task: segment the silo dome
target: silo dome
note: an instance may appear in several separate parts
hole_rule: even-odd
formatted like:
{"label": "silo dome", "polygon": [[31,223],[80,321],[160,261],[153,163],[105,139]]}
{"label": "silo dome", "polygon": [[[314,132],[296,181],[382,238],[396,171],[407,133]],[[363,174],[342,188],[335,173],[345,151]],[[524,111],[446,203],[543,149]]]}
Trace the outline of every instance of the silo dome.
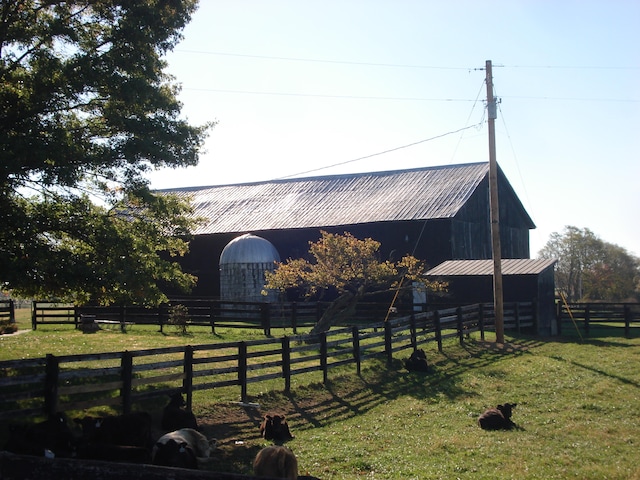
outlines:
{"label": "silo dome", "polygon": [[220,277],[221,299],[231,301],[253,302],[276,301],[276,293],[272,292],[267,296],[262,295],[265,281],[265,271],[274,271],[275,263],[280,261],[279,253],[273,245],[266,239],[250,234],[246,234],[234,239],[225,246],[220,257]]}

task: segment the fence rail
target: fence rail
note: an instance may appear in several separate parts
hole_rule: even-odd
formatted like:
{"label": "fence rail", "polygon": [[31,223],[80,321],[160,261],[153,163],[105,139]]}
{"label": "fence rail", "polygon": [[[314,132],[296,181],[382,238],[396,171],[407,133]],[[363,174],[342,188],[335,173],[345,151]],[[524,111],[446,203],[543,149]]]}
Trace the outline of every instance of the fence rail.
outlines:
{"label": "fence rail", "polygon": [[0,300],[0,325],[7,324],[15,324],[15,304],[13,300],[9,299],[10,300]]}
{"label": "fence rail", "polygon": [[609,326],[613,325],[624,326],[625,336],[630,336],[631,332],[631,328],[635,322],[640,324],[640,303],[567,303],[559,302],[557,305],[557,315],[558,334],[561,334],[567,322],[571,323],[575,322],[576,328],[582,327],[582,331],[588,336],[591,330],[595,326]]}
{"label": "fence rail", "polygon": [[[0,419],[34,415],[51,415],[57,411],[78,410],[107,405],[125,413],[131,411],[134,404],[180,391],[186,395],[188,406],[192,404],[193,392],[229,387],[239,390],[241,401],[249,398],[249,385],[260,382],[280,381],[285,391],[290,391],[292,376],[313,372],[321,372],[323,381],[327,382],[330,370],[339,366],[353,365],[360,374],[361,362],[381,356],[391,363],[395,354],[435,341],[441,351],[444,339],[456,337],[461,343],[470,332],[480,331],[481,336],[494,325],[493,307],[488,305],[472,305],[445,310],[421,313],[367,325],[336,328],[321,334],[311,342],[309,336],[298,335],[247,341],[149,349],[133,351],[56,356],[48,355],[44,358],[0,362]],[[505,328],[520,329],[534,326],[531,304],[521,304],[505,307]]]}
{"label": "fence rail", "polygon": [[[125,306],[81,306],[45,301],[33,301],[32,306],[32,329],[36,330],[39,325],[72,325],[77,329],[82,323],[82,316],[90,317],[100,324],[117,324],[124,330],[130,325],[157,325],[161,331],[170,323],[173,306],[182,305],[187,309],[188,325],[210,327],[213,333],[219,328],[260,328],[269,336],[272,328],[291,328],[295,334],[299,327],[313,326],[328,306],[328,302],[286,302],[282,303],[252,302],[234,302],[218,300],[209,300],[177,299],[168,304],[157,307]],[[388,304],[360,302],[351,321],[357,323],[385,320]],[[409,315],[411,310],[401,307],[395,316]]]}

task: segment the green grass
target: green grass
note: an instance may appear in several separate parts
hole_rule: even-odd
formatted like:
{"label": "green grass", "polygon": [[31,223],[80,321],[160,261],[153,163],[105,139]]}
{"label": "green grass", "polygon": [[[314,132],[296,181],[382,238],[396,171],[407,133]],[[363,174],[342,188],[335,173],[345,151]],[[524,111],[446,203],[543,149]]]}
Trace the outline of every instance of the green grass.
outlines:
{"label": "green grass", "polygon": [[[454,341],[445,342],[443,354],[432,345],[425,347],[432,370],[429,374],[406,373],[398,357],[390,368],[383,361],[367,360],[359,377],[351,367],[329,372],[329,385],[319,383],[316,376],[299,376],[290,395],[260,387],[250,400],[260,403],[260,410],[242,408],[231,402],[222,403],[206,391],[196,393],[193,407],[207,434],[220,439],[220,448],[213,456],[210,469],[249,474],[252,457],[265,443],[258,435],[257,426],[262,414],[272,410],[286,413],[296,438],[288,444],[298,456],[301,471],[328,480],[363,478],[372,479],[640,479],[637,458],[640,436],[640,338],[624,339],[621,329],[598,329],[598,335],[582,340],[567,329],[567,337],[547,339],[508,336],[508,348],[499,349],[474,337],[462,347]],[[168,330],[168,335],[158,334],[156,328],[133,327],[126,335],[116,330],[83,335],[69,327],[43,327],[31,332],[0,339],[1,359],[59,354],[106,351],[233,340],[249,332],[223,332],[216,338],[204,329],[183,337]],[[511,431],[485,432],[477,427],[476,417],[487,407],[506,402],[518,402],[513,419],[520,428]]]}

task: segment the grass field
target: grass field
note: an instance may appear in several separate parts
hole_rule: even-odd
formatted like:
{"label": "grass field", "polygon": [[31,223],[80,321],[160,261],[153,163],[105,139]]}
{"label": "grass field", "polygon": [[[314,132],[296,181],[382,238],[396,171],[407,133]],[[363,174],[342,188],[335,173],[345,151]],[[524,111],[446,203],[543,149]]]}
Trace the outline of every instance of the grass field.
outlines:
{"label": "grass field", "polygon": [[[427,374],[408,373],[397,358],[389,369],[384,361],[365,361],[360,377],[348,370],[332,376],[329,384],[299,382],[291,395],[266,391],[250,399],[260,404],[260,409],[245,408],[233,403],[218,403],[205,392],[198,392],[194,399],[194,410],[207,434],[221,440],[206,469],[249,474],[252,456],[267,443],[259,437],[257,427],[262,414],[271,410],[286,413],[295,439],[288,444],[299,458],[301,471],[326,479],[570,479],[640,479],[638,452],[640,441],[640,338],[625,339],[619,329],[603,329],[584,341],[575,335],[549,339],[510,336],[504,349],[472,337],[463,347],[452,341],[444,345],[444,353],[438,353],[433,344],[425,348],[433,371]],[[85,336],[69,327],[48,328],[0,339],[0,355],[2,359],[85,352],[113,351],[190,343],[210,343],[217,338],[203,330],[184,337],[170,332],[164,336],[151,328],[133,327],[127,335],[115,330]],[[519,426],[513,431],[485,432],[476,426],[476,417],[487,407],[506,402],[518,402],[513,419]],[[228,342],[247,332],[221,332],[219,338]],[[28,320],[18,318],[22,328],[30,328]]]}

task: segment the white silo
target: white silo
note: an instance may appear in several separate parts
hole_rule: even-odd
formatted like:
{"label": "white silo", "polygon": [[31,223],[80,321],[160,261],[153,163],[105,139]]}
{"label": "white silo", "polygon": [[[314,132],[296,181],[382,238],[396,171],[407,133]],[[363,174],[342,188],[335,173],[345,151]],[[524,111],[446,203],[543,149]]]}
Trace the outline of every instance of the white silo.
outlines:
{"label": "white silo", "polygon": [[275,270],[275,263],[280,261],[279,253],[273,245],[266,239],[250,234],[245,234],[234,239],[225,246],[220,257],[220,292],[222,300],[246,302],[272,302],[277,300],[277,292],[271,292],[266,296],[262,295],[265,281],[265,272]]}

